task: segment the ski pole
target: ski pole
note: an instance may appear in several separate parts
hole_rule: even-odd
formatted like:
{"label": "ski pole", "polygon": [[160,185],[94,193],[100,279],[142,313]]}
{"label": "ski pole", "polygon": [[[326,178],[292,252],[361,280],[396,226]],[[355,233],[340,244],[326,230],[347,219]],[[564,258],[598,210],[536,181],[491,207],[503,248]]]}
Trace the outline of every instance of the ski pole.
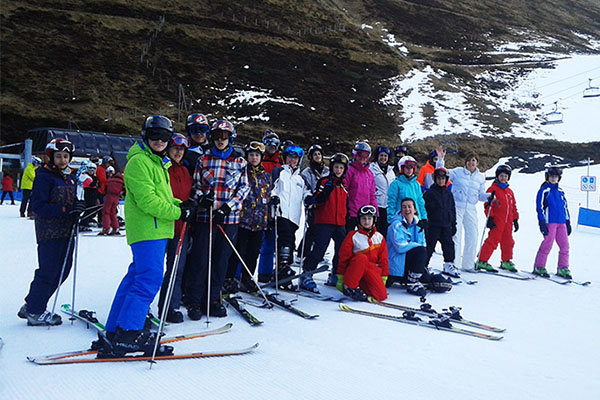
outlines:
{"label": "ski pole", "polygon": [[275,222],[274,232],[275,248],[275,292],[278,293],[278,282],[279,262],[278,239],[278,215],[279,207],[277,204],[274,209],[274,214],[275,214],[274,218]]}
{"label": "ski pole", "polygon": [[74,248],[73,271],[73,285],[72,289],[71,316],[70,320],[72,325],[75,319],[74,314],[76,309],[75,305],[76,283],[77,273],[78,253],[79,231],[79,219],[76,223],[75,231]]}
{"label": "ski pole", "polygon": [[210,322],[210,313],[211,281],[212,259],[212,251],[213,229],[213,213],[214,199],[209,208],[209,232],[208,255],[208,277],[207,286],[208,290],[207,295],[207,312],[206,317],[207,315],[206,325],[208,329]]}
{"label": "ski pole", "polygon": [[172,297],[173,291],[178,269],[179,269],[180,258],[184,239],[187,229],[187,221],[183,223],[176,251],[176,254],[172,270],[170,275],[169,282],[161,313],[157,339],[155,343],[151,361],[150,362],[150,370],[155,362],[155,358],[160,340],[163,332],[164,325]]}
{"label": "ski pole", "polygon": [[[66,252],[61,270],[61,271],[54,298],[53,305],[49,318],[52,319],[55,313],[56,306],[60,289],[64,275],[65,270],[69,255],[70,250],[73,243],[74,235],[76,227],[76,224],[74,224],[71,233],[67,247]],[[51,325],[48,325],[49,330]]]}
{"label": "ski pole", "polygon": [[269,301],[266,295],[254,277],[249,268],[235,247],[233,243],[224,230],[221,225],[217,224],[218,228],[219,228],[236,255],[245,269],[248,273],[258,288],[267,305],[268,308],[272,308],[273,304]]}
{"label": "ski pole", "polygon": [[489,205],[489,207],[486,216],[486,223],[483,230],[481,239],[479,249],[477,256],[477,260],[476,263],[480,261],[480,255],[482,248],[484,240],[487,225],[490,217],[492,204],[495,196],[495,191],[492,191],[492,192],[488,201]]}
{"label": "ski pole", "polygon": [[305,220],[303,234],[301,242],[300,257],[298,271],[299,276],[302,272],[304,257],[304,249],[306,245],[306,235],[308,227],[309,210],[307,207],[305,210]]}

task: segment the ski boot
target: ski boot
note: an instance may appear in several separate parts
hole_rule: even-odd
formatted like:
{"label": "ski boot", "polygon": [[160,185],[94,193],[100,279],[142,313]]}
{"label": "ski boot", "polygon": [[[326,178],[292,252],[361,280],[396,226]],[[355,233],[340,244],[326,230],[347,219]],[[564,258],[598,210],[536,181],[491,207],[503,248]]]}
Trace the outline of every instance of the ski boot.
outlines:
{"label": "ski boot", "polygon": [[550,276],[548,272],[545,267],[534,267],[532,274],[545,278],[549,278]]}
{"label": "ski boot", "polygon": [[197,304],[190,304],[187,308],[187,312],[188,316],[191,320],[196,321],[200,320],[203,314],[201,305]]}
{"label": "ski boot", "polygon": [[453,262],[445,262],[443,265],[443,272],[447,275],[452,276],[450,277],[460,278],[460,274],[458,269]]}
{"label": "ski boot", "polygon": [[27,319],[27,304],[24,304],[19,310],[17,314],[18,317],[22,319]]}
{"label": "ski boot", "polygon": [[271,282],[273,278],[273,274],[271,273],[259,273],[258,276],[258,282],[261,283],[265,284]]}
{"label": "ski boot", "polygon": [[568,267],[557,268],[557,273],[556,275],[562,278],[567,279],[572,279],[572,276]]}
{"label": "ski boot", "polygon": [[304,276],[306,277],[300,278],[300,288],[305,290],[316,294],[320,294],[317,285],[311,276]]}
{"label": "ski boot", "polygon": [[[278,280],[286,279],[295,275],[295,273],[289,265],[284,264],[279,268],[278,275]],[[279,284],[279,288],[283,290],[292,291],[297,291],[298,287],[291,281],[288,282],[283,284]]]}
{"label": "ski boot", "polygon": [[120,236],[121,234],[119,230],[120,229],[117,229],[113,228],[108,235],[113,236]]}
{"label": "ski boot", "polygon": [[246,278],[242,278],[240,284],[240,291],[248,293],[254,293],[259,291],[259,289],[255,282],[251,279]]}
{"label": "ski boot", "polygon": [[515,273],[518,272],[518,271],[511,260],[507,260],[509,261],[502,261],[500,267],[500,269]]}
{"label": "ski boot", "polygon": [[343,294],[351,298],[356,301],[367,301],[367,295],[359,288],[352,289],[344,285]]}
{"label": "ski boot", "polygon": [[[110,344],[110,348],[105,343],[98,353],[97,358],[117,358],[125,356],[128,353],[143,353],[144,356],[151,356],[153,352],[157,340],[159,339],[156,333],[145,330],[125,330],[118,327]],[[158,345],[156,356],[173,355],[173,346]]]}
{"label": "ski boot", "polygon": [[44,312],[40,314],[26,313],[27,325],[32,326],[53,326],[62,324],[62,320],[60,316],[56,314],[52,314],[48,311],[44,311]]}
{"label": "ski boot", "polygon": [[416,283],[408,283],[406,289],[409,294],[412,294],[420,297],[424,297],[427,295],[427,291],[425,287],[419,282],[414,282]]}
{"label": "ski boot", "polygon": [[[173,309],[169,309],[166,316],[165,321],[169,323],[180,323],[184,322],[184,317],[181,311]],[[162,316],[162,310],[159,310],[159,316]]]}
{"label": "ski boot", "polygon": [[238,292],[239,290],[239,281],[235,278],[226,278],[223,284],[223,293],[226,294],[234,294]]}
{"label": "ski boot", "polygon": [[327,280],[325,284],[327,286],[335,287],[337,285],[338,277],[337,279],[337,274],[335,274],[331,272],[332,273],[329,273]]}
{"label": "ski boot", "polygon": [[485,261],[480,261],[482,260],[476,262],[474,269],[477,270],[483,270],[489,272],[498,272],[492,265]]}
{"label": "ski boot", "polygon": [[107,229],[103,229],[100,233],[99,231],[98,236],[105,236],[110,234],[110,228],[105,228]]}
{"label": "ski boot", "polygon": [[222,318],[227,316],[227,312],[225,307],[222,303],[217,301],[210,304],[210,316],[213,316],[218,318]]}

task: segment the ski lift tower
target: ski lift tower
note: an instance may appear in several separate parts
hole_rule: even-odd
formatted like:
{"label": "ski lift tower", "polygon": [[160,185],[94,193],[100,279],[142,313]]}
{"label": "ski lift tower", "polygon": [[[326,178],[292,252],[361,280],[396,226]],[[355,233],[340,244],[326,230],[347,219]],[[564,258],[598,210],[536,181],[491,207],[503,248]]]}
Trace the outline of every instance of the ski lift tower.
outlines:
{"label": "ski lift tower", "polygon": [[554,110],[550,112],[543,115],[543,121],[540,123],[543,125],[547,125],[558,124],[563,123],[563,113],[559,111],[558,110],[558,101],[554,101]]}
{"label": "ski lift tower", "polygon": [[599,97],[600,97],[600,87],[594,86],[592,86],[592,80],[593,79],[589,78],[588,86],[589,87],[584,90],[583,95],[584,98]]}

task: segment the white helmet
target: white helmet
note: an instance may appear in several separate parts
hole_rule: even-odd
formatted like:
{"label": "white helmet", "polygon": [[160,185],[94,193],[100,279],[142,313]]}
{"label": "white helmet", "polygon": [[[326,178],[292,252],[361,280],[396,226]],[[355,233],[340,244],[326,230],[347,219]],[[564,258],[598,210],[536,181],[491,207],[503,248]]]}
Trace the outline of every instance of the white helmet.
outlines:
{"label": "white helmet", "polygon": [[416,170],[417,165],[417,161],[411,156],[403,156],[398,162],[398,168],[399,168],[401,172],[403,168],[406,165],[412,165]]}

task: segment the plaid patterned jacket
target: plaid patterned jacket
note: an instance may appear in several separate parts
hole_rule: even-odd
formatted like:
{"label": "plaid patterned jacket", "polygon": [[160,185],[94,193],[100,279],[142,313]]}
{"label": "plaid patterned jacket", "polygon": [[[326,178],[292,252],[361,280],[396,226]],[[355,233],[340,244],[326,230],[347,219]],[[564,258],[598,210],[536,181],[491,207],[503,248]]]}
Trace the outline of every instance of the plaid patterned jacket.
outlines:
{"label": "plaid patterned jacket", "polygon": [[[224,224],[239,224],[240,220],[240,212],[243,201],[250,191],[245,160],[234,152],[228,157],[224,159],[218,158],[209,152],[199,157],[193,177],[194,183],[194,190],[197,196],[201,196],[212,189],[215,195],[214,211],[225,203],[229,206],[231,210],[230,214],[226,216]],[[201,223],[209,223],[209,215],[208,210],[200,209],[197,215],[197,221]]]}

